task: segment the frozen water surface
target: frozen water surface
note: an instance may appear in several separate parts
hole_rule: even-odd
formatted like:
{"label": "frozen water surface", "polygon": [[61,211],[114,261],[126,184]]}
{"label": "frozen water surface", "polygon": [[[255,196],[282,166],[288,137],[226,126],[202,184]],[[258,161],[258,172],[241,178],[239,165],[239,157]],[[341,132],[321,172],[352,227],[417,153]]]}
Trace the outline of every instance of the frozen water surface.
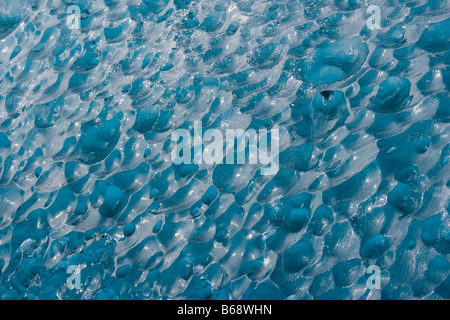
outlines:
{"label": "frozen water surface", "polygon": [[[450,0],[385,1],[303,0],[252,1],[240,0],[17,0],[0,2],[0,298],[7,299],[450,299],[450,126]],[[207,129],[279,132],[278,164],[276,174],[262,174],[261,162],[240,164],[195,162],[175,164],[171,155],[177,142],[170,139],[177,128],[192,133],[193,154],[213,142],[194,138],[194,122],[201,121],[203,134]],[[69,283],[70,270],[77,270],[79,282]]]}

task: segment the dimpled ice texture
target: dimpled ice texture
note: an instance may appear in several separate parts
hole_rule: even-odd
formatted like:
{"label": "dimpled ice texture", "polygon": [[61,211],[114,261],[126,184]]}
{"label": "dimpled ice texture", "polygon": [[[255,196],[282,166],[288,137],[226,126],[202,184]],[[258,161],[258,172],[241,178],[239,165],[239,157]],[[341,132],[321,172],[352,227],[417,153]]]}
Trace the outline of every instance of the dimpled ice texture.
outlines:
{"label": "dimpled ice texture", "polygon": [[[16,0],[0,2],[0,299],[450,299],[450,0],[256,0]],[[261,163],[173,163],[171,153],[176,142],[170,139],[177,128],[194,132],[194,122],[201,122],[204,133],[207,129],[279,130],[279,165],[275,174],[263,175]],[[69,270],[79,270],[79,288],[68,285]],[[373,276],[379,276],[379,287],[373,286]]]}

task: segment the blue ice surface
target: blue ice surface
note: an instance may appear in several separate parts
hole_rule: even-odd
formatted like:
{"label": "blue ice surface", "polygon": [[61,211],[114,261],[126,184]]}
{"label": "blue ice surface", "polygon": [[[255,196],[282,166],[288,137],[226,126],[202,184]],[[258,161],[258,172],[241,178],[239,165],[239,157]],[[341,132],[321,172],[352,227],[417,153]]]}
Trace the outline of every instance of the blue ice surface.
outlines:
{"label": "blue ice surface", "polygon": [[[450,299],[450,0],[369,1],[313,0],[204,0],[60,0],[0,1],[0,299]],[[177,129],[193,130],[193,121],[201,121],[203,129],[279,129],[279,170],[273,175],[261,175],[260,165],[240,164],[172,163],[172,133]],[[80,287],[70,289],[68,267],[79,266]],[[80,8],[79,28],[73,28],[68,10],[72,4]],[[368,286],[373,265],[380,269],[380,289]],[[371,3],[379,8],[379,28],[369,27]]]}

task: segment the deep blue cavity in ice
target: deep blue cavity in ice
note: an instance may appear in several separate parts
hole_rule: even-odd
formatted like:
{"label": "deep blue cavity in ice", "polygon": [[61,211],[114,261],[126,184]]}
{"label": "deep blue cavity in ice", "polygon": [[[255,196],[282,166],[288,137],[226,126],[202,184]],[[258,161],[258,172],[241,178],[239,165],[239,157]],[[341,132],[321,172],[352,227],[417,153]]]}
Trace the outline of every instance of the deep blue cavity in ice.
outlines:
{"label": "deep blue cavity in ice", "polygon": [[[0,299],[450,299],[450,0],[367,1],[247,0],[17,0],[0,2]],[[260,165],[241,164],[171,163],[172,133],[177,129],[193,130],[193,121],[201,121],[203,129],[279,129],[279,171],[274,175],[260,175]],[[79,29],[69,27],[67,10],[72,4],[80,8]],[[367,287],[371,266],[380,267],[381,289]],[[379,29],[368,27],[371,3],[380,9]],[[80,268],[79,289],[68,286],[71,265]]]}

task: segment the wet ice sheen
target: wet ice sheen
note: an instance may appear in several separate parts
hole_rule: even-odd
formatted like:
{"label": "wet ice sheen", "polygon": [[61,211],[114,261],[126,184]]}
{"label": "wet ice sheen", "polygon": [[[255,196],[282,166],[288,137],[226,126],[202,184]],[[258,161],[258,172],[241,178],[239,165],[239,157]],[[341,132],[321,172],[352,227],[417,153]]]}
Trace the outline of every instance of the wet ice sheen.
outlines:
{"label": "wet ice sheen", "polygon": [[[163,299],[183,298],[206,299],[450,299],[449,140],[450,104],[450,1],[372,1],[380,7],[380,29],[368,29],[365,1],[255,1],[125,0],[33,1],[19,0],[0,2],[0,298],[4,299]],[[202,121],[203,129],[279,129],[279,171],[274,175],[262,175],[257,164],[173,164],[171,133],[178,128],[192,133],[194,121]],[[373,264],[381,268],[382,290],[367,289],[367,269]],[[70,290],[66,284],[68,266],[81,267],[81,290]],[[75,3],[81,10],[80,30],[68,28],[67,8]]]}

